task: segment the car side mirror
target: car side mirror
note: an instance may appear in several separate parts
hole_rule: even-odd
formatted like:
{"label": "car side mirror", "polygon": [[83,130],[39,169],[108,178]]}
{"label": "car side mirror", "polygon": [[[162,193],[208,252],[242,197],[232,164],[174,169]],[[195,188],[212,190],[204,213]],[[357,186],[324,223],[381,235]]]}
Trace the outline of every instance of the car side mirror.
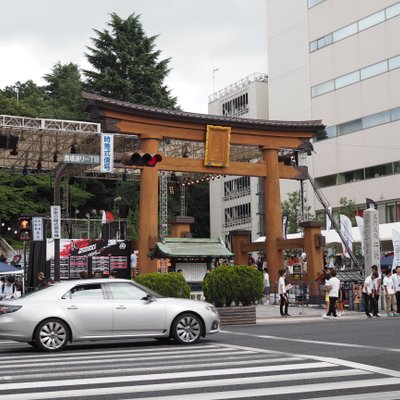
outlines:
{"label": "car side mirror", "polygon": [[146,295],[148,296],[143,297],[142,300],[147,300],[145,301],[151,302],[155,301],[155,297],[153,295],[149,294]]}

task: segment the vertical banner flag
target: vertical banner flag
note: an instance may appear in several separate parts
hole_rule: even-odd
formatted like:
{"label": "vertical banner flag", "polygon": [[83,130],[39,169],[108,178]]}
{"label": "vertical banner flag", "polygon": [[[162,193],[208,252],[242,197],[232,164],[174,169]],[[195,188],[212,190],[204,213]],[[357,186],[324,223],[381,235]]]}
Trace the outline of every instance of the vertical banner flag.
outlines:
{"label": "vertical banner flag", "polygon": [[331,220],[332,216],[332,207],[329,206],[326,211],[326,229],[328,232],[331,228],[331,224],[332,224]]}
{"label": "vertical banner flag", "polygon": [[101,172],[109,172],[109,173],[113,171],[114,151],[114,138],[113,134],[102,133],[101,136],[101,163],[100,168],[101,166]]}
{"label": "vertical banner flag", "polygon": [[363,256],[364,254],[365,243],[364,236],[364,222],[363,218],[359,216],[355,216],[356,222],[359,230],[361,241],[361,252]]}
{"label": "vertical banner flag", "polygon": [[340,214],[340,230],[344,238],[345,243],[342,243],[343,251],[344,256],[350,258],[350,255],[348,249],[352,250],[352,245],[353,241],[351,233],[352,225],[350,218],[344,215]]}
{"label": "vertical banner flag", "polygon": [[397,229],[392,229],[392,238],[394,253],[392,268],[393,267],[400,265],[400,231]]}
{"label": "vertical banner flag", "polygon": [[283,234],[283,238],[286,239],[287,237],[287,231],[288,219],[288,215],[284,214],[282,216],[282,224]]}
{"label": "vertical banner flag", "polygon": [[55,239],[61,239],[61,206],[51,206],[51,224],[52,238]]}

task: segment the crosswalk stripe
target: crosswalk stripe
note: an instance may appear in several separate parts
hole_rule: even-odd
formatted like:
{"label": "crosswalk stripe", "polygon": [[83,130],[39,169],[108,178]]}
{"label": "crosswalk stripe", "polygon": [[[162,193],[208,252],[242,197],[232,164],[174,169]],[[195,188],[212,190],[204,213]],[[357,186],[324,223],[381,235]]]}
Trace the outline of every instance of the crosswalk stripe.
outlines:
{"label": "crosswalk stripe", "polygon": [[[374,400],[378,399],[391,400],[396,400],[400,399],[400,390],[396,391],[387,391],[385,392],[379,391],[379,393],[375,392],[371,393],[366,393],[346,395],[333,396],[325,397],[312,398],[312,400]],[[303,400],[309,400],[307,399],[300,399]]]}
{"label": "crosswalk stripe", "polygon": [[[64,365],[68,361],[73,361],[74,365],[91,364],[104,364],[104,362],[123,362],[125,358],[129,361],[132,360],[122,354],[112,358],[105,356],[99,356],[94,359],[78,360],[74,358],[61,359],[61,361],[44,361],[44,359],[39,359],[33,362],[23,362],[23,364],[18,364],[16,360],[14,359],[13,363],[9,362],[4,363],[2,361],[0,365],[9,367],[13,365],[18,366],[19,369],[25,368],[29,368],[37,366],[41,367],[44,366],[55,366]],[[167,355],[155,355],[150,357],[144,356],[137,357],[133,358],[134,361],[154,360],[158,361],[163,360],[180,359],[184,359],[188,357],[188,354],[171,354]],[[226,349],[222,352],[218,351],[210,353],[206,352],[214,357],[222,355],[225,356],[227,353]],[[195,358],[204,357],[204,354],[199,354],[202,352],[198,352],[193,355],[189,356]],[[247,354],[253,353],[249,351],[239,351],[235,353],[236,355]]]}
{"label": "crosswalk stripe", "polygon": [[[123,376],[121,377],[112,377],[108,379],[103,377],[99,378],[88,378],[64,380],[46,381],[33,381],[34,387],[47,388],[62,386],[84,385],[97,384],[132,382],[159,380],[206,377],[215,376],[217,372],[220,375],[234,375],[256,373],[302,369],[333,368],[333,364],[317,362],[311,362],[309,363],[302,363],[283,365],[278,365],[255,367],[237,368],[233,368],[213,370],[201,370],[170,373]],[[0,390],[28,389],[32,388],[32,382],[19,382],[9,384],[5,383],[0,386]]]}
{"label": "crosswalk stripe", "polygon": [[[135,400],[184,400],[188,398],[196,400],[207,400],[247,398],[248,397],[282,395],[304,393],[313,393],[323,391],[337,390],[371,387],[371,379],[341,382],[338,389],[338,382],[325,382],[318,384],[314,383],[310,384],[278,387],[272,387],[238,390],[233,390],[214,392],[207,392],[173,395],[170,396],[166,395],[140,398],[135,396]],[[117,395],[140,392],[141,391],[137,391],[138,386],[127,386],[87,389],[69,390],[45,392],[16,394],[7,394],[7,400],[39,400],[63,398],[69,398],[102,395]],[[399,378],[385,378],[374,381],[374,387],[389,385],[399,384]],[[147,394],[153,391],[153,385],[144,385],[143,388]],[[204,382],[202,381],[193,381],[191,388],[198,388],[197,384]],[[164,392],[168,384],[167,384],[158,389]],[[171,390],[178,388],[180,383],[178,381]],[[41,387],[36,388],[41,390]]]}
{"label": "crosswalk stripe", "polygon": [[[109,355],[122,353],[127,354],[140,354],[142,353],[147,354],[151,352],[156,353],[163,353],[167,354],[173,352],[185,353],[191,354],[195,352],[210,350],[210,351],[217,350],[222,350],[222,347],[218,345],[205,345],[201,344],[201,345],[186,346],[183,348],[179,345],[164,347],[157,346],[153,347],[131,349],[127,348],[117,349],[111,349],[107,348],[97,351],[93,350],[75,351],[69,348],[63,353],[41,353],[37,352],[34,354],[20,354],[25,359],[41,357],[50,358],[61,358],[83,356],[93,356],[109,354]],[[15,357],[14,354],[1,353],[2,360],[5,359],[11,359]],[[0,348],[3,347],[1,341],[0,343]],[[20,342],[18,346],[22,346]],[[232,351],[235,349],[229,349]]]}
{"label": "crosswalk stripe", "polygon": [[[211,400],[234,399],[242,399],[250,397],[263,396],[264,399],[272,396],[294,394],[307,392],[312,393],[323,391],[360,388],[370,387],[371,383],[371,380],[363,380],[361,381],[355,381],[341,382],[338,389],[338,382],[326,383],[319,385],[312,384],[297,386],[288,386],[276,388],[249,389],[245,390],[229,391],[205,393],[204,392],[200,393],[190,394],[190,400]],[[182,395],[180,395],[149,397],[135,397],[135,400],[186,400],[188,397],[187,393]],[[376,382],[376,387],[386,385],[399,384],[399,380],[396,378],[387,378]],[[374,396],[380,396],[380,392],[376,392]],[[330,395],[325,400],[331,399]],[[11,398],[8,400],[17,400]]]}
{"label": "crosswalk stripe", "polygon": [[[110,366],[106,371],[104,368],[85,370],[85,374],[100,375],[100,374],[107,375],[125,373],[141,372],[154,371],[186,369],[187,367],[187,360],[182,360],[178,365],[171,365],[171,363],[161,366],[154,366],[153,361],[151,366],[147,367],[126,368],[115,368]],[[220,367],[228,367],[248,365],[267,364],[282,362],[282,358],[260,359],[253,359],[243,359],[239,361],[209,362],[208,363],[200,362],[190,362],[191,367],[213,368]],[[64,367],[62,372],[51,372],[45,369],[40,373],[34,373],[24,372],[24,380],[29,379],[35,379],[43,377],[44,372],[46,375],[46,379],[64,376],[67,371],[68,377],[77,376],[82,376],[82,370],[74,371],[74,366],[68,367]],[[0,375],[0,382],[16,380],[21,381],[19,375]],[[305,360],[302,358],[296,357],[284,358],[284,362],[291,362]],[[15,371],[20,372],[17,367]],[[10,372],[8,368],[6,372]],[[34,372],[38,372],[36,368]]]}

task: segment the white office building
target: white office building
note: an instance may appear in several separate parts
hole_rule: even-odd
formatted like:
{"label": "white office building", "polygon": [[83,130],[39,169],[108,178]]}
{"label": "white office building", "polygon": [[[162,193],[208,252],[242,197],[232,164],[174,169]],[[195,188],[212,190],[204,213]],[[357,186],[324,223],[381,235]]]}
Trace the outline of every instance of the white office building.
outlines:
{"label": "white office building", "polygon": [[[361,212],[366,206],[366,198],[374,199],[378,205],[380,224],[400,221],[400,0],[267,0],[269,119],[300,120],[321,119],[327,128],[314,143],[315,154],[307,160],[310,172],[321,191],[332,207],[338,207],[340,198],[344,197],[355,202]],[[317,212],[322,212],[322,208],[308,186],[307,193],[309,205]]]}
{"label": "white office building", "polygon": [[[223,237],[229,246],[228,236],[231,230],[246,230],[251,231],[252,241],[260,236],[260,232],[264,232],[262,211],[260,207],[260,191],[259,178],[242,176],[223,176],[210,182],[210,237]],[[255,73],[213,94],[209,98],[208,113],[214,115],[220,115],[230,117],[237,117],[263,119],[268,119],[268,78],[266,74],[260,73]]]}

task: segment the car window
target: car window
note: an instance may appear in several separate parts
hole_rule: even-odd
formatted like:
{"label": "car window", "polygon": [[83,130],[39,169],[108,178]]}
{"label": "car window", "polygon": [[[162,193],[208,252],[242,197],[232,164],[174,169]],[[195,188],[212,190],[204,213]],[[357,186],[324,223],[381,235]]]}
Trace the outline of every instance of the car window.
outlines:
{"label": "car window", "polygon": [[63,298],[72,299],[97,299],[102,300],[104,299],[102,290],[100,284],[91,284],[89,285],[78,285],[74,287],[63,296]]}
{"label": "car window", "polygon": [[108,284],[109,289],[114,299],[125,300],[140,300],[147,297],[147,293],[143,290],[130,283],[116,282]]}

